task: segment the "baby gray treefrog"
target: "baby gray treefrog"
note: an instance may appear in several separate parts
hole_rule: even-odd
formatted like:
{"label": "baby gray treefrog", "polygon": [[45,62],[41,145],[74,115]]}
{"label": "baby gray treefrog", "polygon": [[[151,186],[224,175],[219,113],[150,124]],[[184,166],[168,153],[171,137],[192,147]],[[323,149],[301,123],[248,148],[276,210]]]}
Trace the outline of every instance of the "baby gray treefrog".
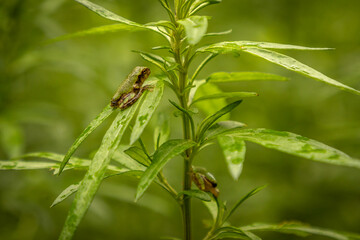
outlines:
{"label": "baby gray treefrog", "polygon": [[193,167],[192,172],[192,179],[195,184],[201,191],[210,192],[217,198],[219,194],[219,190],[217,187],[217,182],[214,176],[210,173],[204,168],[197,167]]}
{"label": "baby gray treefrog", "polygon": [[147,86],[143,86],[144,81],[148,78],[151,72],[149,68],[145,67],[137,66],[133,70],[128,76],[120,85],[118,89],[113,97],[111,101],[111,107],[116,108],[125,109],[131,106],[140,98],[144,91],[153,87],[148,85]]}

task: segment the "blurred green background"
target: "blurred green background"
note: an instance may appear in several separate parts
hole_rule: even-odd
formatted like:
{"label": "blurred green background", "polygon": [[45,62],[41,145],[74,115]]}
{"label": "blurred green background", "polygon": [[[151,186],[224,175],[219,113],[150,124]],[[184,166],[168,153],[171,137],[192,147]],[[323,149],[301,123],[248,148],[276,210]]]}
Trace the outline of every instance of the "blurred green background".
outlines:
{"label": "blurred green background", "polygon": [[[164,40],[150,32],[121,32],[66,41],[44,46],[43,41],[65,34],[113,22],[105,20],[73,1],[59,0],[44,1],[28,0],[5,0],[0,3],[0,158],[4,160],[27,152],[51,151],[63,154],[82,130],[108,102],[118,84],[135,66],[147,64],[133,50],[151,51],[151,47],[165,44]],[[238,182],[231,180],[218,145],[213,145],[199,155],[196,165],[203,165],[215,175],[218,180],[222,198],[230,205],[251,189],[259,185],[268,184],[267,188],[246,202],[230,220],[236,226],[258,222],[280,222],[286,220],[297,220],[326,228],[360,232],[360,171],[313,162],[249,144],[242,176]],[[223,37],[207,38],[204,43],[228,40],[244,40],[265,41],[317,47],[334,47],[336,51],[318,52],[285,52],[347,85],[360,89],[360,1],[356,0],[225,0],[220,4],[206,9],[198,14],[211,16],[209,32],[233,29],[232,34]],[[219,56],[206,67],[199,77],[205,77],[216,71],[261,71],[275,73],[291,78],[290,82],[257,82],[219,86],[224,90],[234,89],[259,92],[260,96],[255,99],[246,99],[232,116],[234,120],[245,122],[250,127],[262,127],[293,132],[321,141],[360,159],[360,98],[356,96],[292,73],[256,57],[244,54],[239,57],[229,55]],[[105,181],[76,234],[75,239],[158,239],[163,236],[182,237],[181,212],[172,199],[157,186],[152,186],[137,205],[133,201],[137,181],[124,177],[117,177]],[[49,205],[65,187],[82,179],[83,172],[65,172],[60,178],[47,171],[0,171],[0,239],[56,239],[61,229],[71,202],[70,198],[50,210]],[[166,19],[166,13],[155,0],[104,0],[95,2],[126,18],[142,23]],[[200,239],[205,233],[206,220],[211,217],[199,201],[193,200],[194,239]],[[87,139],[77,152],[77,156],[88,157],[98,146],[110,120]],[[165,171],[171,183],[180,189],[182,165],[179,157],[168,164]],[[173,110],[166,99],[175,97],[168,90],[159,111],[171,114]],[[179,118],[172,117],[172,138],[180,138]],[[153,121],[142,136],[148,146],[152,146]],[[293,236],[259,234],[266,239],[301,239]],[[326,238],[308,237],[307,239],[322,239]],[[158,70],[151,66],[155,75]]]}

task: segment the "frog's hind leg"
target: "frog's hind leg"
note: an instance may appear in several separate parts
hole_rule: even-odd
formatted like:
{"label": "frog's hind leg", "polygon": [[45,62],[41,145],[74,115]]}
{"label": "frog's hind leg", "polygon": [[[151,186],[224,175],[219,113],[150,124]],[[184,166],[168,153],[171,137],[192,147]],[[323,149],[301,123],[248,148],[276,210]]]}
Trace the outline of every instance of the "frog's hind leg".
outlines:
{"label": "frog's hind leg", "polygon": [[125,102],[121,105],[118,107],[123,110],[131,106],[140,98],[144,91],[143,87],[142,89],[139,90],[134,97],[130,98],[129,100]]}
{"label": "frog's hind leg", "polygon": [[122,109],[122,107],[120,106],[122,106],[124,102],[126,102],[127,99],[130,100],[132,99],[132,95],[134,95],[134,93],[133,92],[129,92],[131,93],[123,94],[118,100],[114,100],[114,98],[111,102],[111,107],[115,108],[119,108]]}

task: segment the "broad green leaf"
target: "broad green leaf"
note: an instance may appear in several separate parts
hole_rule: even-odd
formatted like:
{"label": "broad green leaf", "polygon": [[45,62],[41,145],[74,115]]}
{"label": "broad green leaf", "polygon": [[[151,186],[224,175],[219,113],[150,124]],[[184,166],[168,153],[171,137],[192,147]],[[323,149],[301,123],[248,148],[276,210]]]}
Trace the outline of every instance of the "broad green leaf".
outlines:
{"label": "broad green leaf", "polygon": [[300,62],[295,59],[279,53],[272,51],[264,49],[254,48],[247,48],[242,51],[247,52],[265,59],[269,61],[284,67],[292,71],[302,74],[306,76],[333,86],[345,91],[347,91],[355,94],[360,95],[360,91],[348,86],[341,83],[335,80],[330,78],[314,69]]}
{"label": "broad green leaf", "polygon": [[238,100],[240,101],[236,101],[226,106],[218,111],[214,114],[210,116],[203,120],[199,127],[197,136],[197,140],[201,141],[203,138],[204,134],[215,122],[218,119],[222,116],[230,112],[239,105],[242,101],[243,100]]}
{"label": "broad green leaf", "polygon": [[294,45],[282,44],[265,42],[243,41],[228,41],[226,42],[222,42],[206,46],[198,49],[197,51],[204,52],[204,51],[220,53],[222,54],[225,53],[240,51],[247,48],[255,48],[276,49],[299,50],[313,51],[314,50],[331,50],[331,48],[315,48],[299,46]]}
{"label": "broad green leaf", "polygon": [[206,33],[208,25],[208,20],[206,16],[193,16],[188,18],[180,20],[177,22],[184,26],[185,31],[188,43],[191,45],[195,45],[200,42],[200,41]]}
{"label": "broad green leaf", "polygon": [[278,131],[259,128],[261,129],[238,129],[231,131],[225,135],[238,137],[244,140],[256,143],[265,147],[273,149],[308,159],[331,164],[360,168],[360,160],[354,159],[350,157],[346,154],[338,150],[319,142],[290,132]]}
{"label": "broad green leaf", "polygon": [[240,98],[249,97],[254,97],[258,96],[258,94],[254,92],[224,92],[216,94],[208,95],[198,98],[195,100],[194,100],[192,104],[193,104],[200,101],[204,101],[212,99],[227,98],[232,98],[236,97]]}
{"label": "broad green leaf", "polygon": [[148,92],[143,101],[143,102],[140,107],[138,115],[137,115],[133,129],[131,133],[130,141],[130,145],[132,145],[141,135],[144,129],[147,125],[160,102],[163,95],[164,87],[164,85],[162,81],[158,81],[155,87],[152,91]]}
{"label": "broad green leaf", "polygon": [[262,189],[266,187],[266,185],[264,186],[258,187],[252,190],[244,196],[236,203],[234,205],[228,212],[228,213],[224,218],[223,222],[226,222],[228,219],[242,203],[249,198],[254,195],[258,192],[262,190]]}
{"label": "broad green leaf", "polygon": [[170,135],[170,119],[169,115],[163,112],[159,112],[157,115],[157,118],[156,122],[157,122],[156,126],[154,130],[154,141],[156,149],[165,142],[169,139]]}
{"label": "broad green leaf", "polygon": [[224,121],[218,122],[214,124],[205,132],[204,141],[208,141],[213,139],[216,137],[221,136],[227,133],[228,131],[233,130],[238,128],[242,128],[246,126],[246,124],[240,122],[228,120],[229,121]]}
{"label": "broad green leaf", "polygon": [[314,227],[302,223],[294,222],[283,222],[285,223],[277,224],[257,223],[252,225],[241,227],[242,230],[253,231],[272,231],[293,234],[301,236],[315,235],[324,236],[334,239],[343,240],[360,239],[360,235],[351,233],[345,233],[332,230],[328,229]]}
{"label": "broad green leaf", "polygon": [[228,82],[249,81],[255,81],[259,80],[272,81],[286,81],[289,80],[285,77],[283,77],[278,75],[266,73],[256,72],[234,72],[230,73],[222,72],[218,72],[210,75],[206,80],[208,82]]}
{"label": "broad green leaf", "polygon": [[[227,105],[227,103],[225,99],[212,99],[210,100],[196,103],[196,105],[194,105],[206,114],[206,115],[210,115]],[[219,94],[223,93],[221,89],[214,84],[210,83],[206,83],[197,88],[195,96],[196,98],[200,98],[206,96],[210,94]],[[222,120],[227,120],[226,116],[225,119]]]}
{"label": "broad green leaf", "polygon": [[102,123],[114,112],[114,110],[109,103],[95,119],[91,121],[89,125],[85,128],[78,138],[75,141],[70,148],[62,161],[58,174],[60,175],[66,165],[73,154],[83,141]]}
{"label": "broad green leaf", "polygon": [[200,190],[195,189],[197,190],[190,190],[182,191],[178,194],[179,198],[181,195],[186,195],[192,197],[197,198],[203,201],[210,202],[211,200],[211,198],[208,193],[205,192]]}
{"label": "broad green leaf", "polygon": [[137,190],[135,201],[139,200],[139,199],[150,185],[164,166],[169,160],[185,151],[187,149],[195,145],[196,143],[192,141],[188,140],[182,140],[170,140],[161,145],[154,154],[152,163],[146,170],[140,180]]}
{"label": "broad green leaf", "polygon": [[242,171],[244,159],[245,159],[246,147],[244,140],[240,138],[229,136],[220,136],[217,138],[220,146],[222,150],[229,170],[234,180],[238,180],[239,177]]}
{"label": "broad green leaf", "polygon": [[50,208],[54,207],[55,206],[60,203],[66,199],[78,190],[79,184],[72,184],[60,193],[60,194],[54,201],[51,205]]}
{"label": "broad green leaf", "polygon": [[68,214],[66,221],[59,238],[60,240],[71,239],[77,227],[81,221],[90,205],[102,181],[113,154],[118,147],[123,134],[129,123],[136,111],[138,104],[138,102],[131,107],[119,112],[117,116],[105,134],[100,147],[96,153],[86,174],[81,182],[77,193]]}
{"label": "broad green leaf", "polygon": [[125,150],[124,153],[126,154],[133,159],[144,166],[149,166],[151,162],[141,148],[134,146]]}

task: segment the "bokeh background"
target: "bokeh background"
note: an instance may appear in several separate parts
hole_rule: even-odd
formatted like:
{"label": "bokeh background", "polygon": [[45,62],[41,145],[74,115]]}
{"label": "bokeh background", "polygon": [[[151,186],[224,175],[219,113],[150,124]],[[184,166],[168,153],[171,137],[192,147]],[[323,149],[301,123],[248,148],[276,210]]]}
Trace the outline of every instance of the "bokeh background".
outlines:
{"label": "bokeh background", "polygon": [[[136,66],[146,64],[133,50],[151,51],[151,47],[165,44],[162,39],[149,32],[120,32],[65,41],[43,46],[44,41],[61,35],[113,22],[105,20],[73,1],[59,0],[44,1],[28,0],[4,0],[0,5],[0,159],[5,160],[23,153],[39,151],[51,151],[63,154],[86,125],[106,105],[120,81]],[[258,222],[280,222],[286,220],[297,220],[317,226],[345,231],[360,232],[360,170],[313,162],[249,144],[242,175],[237,183],[231,179],[218,146],[213,145],[199,155],[197,164],[204,166],[214,174],[218,180],[222,198],[230,205],[251,189],[267,183],[267,188],[243,204],[231,221],[236,226]],[[211,16],[209,32],[233,29],[231,35],[206,39],[204,43],[228,40],[244,40],[265,41],[319,47],[333,47],[337,50],[322,52],[285,52],[290,55],[344,83],[360,90],[360,0],[224,0],[222,4],[207,8],[198,14]],[[238,57],[230,55],[219,56],[206,67],[199,77],[203,78],[216,71],[262,71],[280,74],[291,79],[287,82],[256,82],[219,86],[225,91],[234,89],[259,92],[260,96],[255,99],[246,99],[232,115],[233,120],[245,122],[251,127],[262,127],[293,132],[321,141],[360,159],[360,98],[356,96],[290,72],[256,57],[244,54]],[[76,234],[75,239],[158,239],[163,236],[182,237],[181,213],[173,200],[157,186],[152,186],[138,205],[133,202],[137,181],[124,177],[105,180],[98,194]],[[61,229],[71,202],[70,198],[50,210],[49,205],[63,189],[81,179],[83,172],[66,172],[60,177],[54,177],[50,171],[0,171],[0,239],[28,240],[33,239],[56,239]],[[166,19],[166,13],[155,0],[103,0],[95,2],[126,18],[142,23]],[[193,200],[194,239],[201,239],[210,215],[198,200]],[[98,147],[110,119],[87,139],[77,152],[77,156],[88,157]],[[175,187],[180,188],[182,164],[179,158],[168,163],[164,173]],[[168,90],[158,111],[170,114],[174,111],[166,100],[175,98]],[[152,147],[154,119],[143,135],[148,148]],[[172,138],[180,137],[178,127],[180,118],[171,117]],[[261,234],[266,239],[301,239],[296,237],[276,234]],[[322,239],[326,238],[308,237],[307,239]]]}

